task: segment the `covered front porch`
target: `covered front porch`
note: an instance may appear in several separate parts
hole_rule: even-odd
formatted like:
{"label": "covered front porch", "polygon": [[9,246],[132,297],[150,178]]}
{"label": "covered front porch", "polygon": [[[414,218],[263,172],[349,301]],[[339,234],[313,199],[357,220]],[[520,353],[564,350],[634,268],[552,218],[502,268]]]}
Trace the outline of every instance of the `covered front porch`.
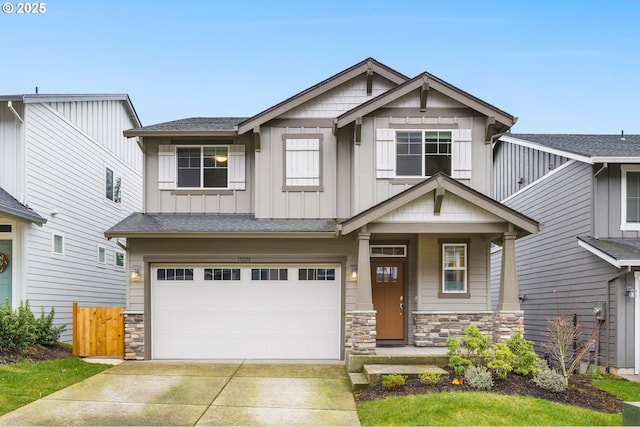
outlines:
{"label": "covered front porch", "polygon": [[[341,223],[339,228],[342,235],[353,235],[358,242],[357,279],[355,285],[355,304],[345,312],[345,330],[346,352],[353,354],[373,354],[415,350],[425,348],[445,348],[448,337],[463,335],[467,326],[474,325],[497,341],[505,340],[523,329],[523,317],[518,298],[515,247],[515,239],[540,231],[541,225],[527,217],[443,174],[439,174]],[[490,268],[490,246],[493,242],[501,245],[503,257],[497,310],[491,310]]]}

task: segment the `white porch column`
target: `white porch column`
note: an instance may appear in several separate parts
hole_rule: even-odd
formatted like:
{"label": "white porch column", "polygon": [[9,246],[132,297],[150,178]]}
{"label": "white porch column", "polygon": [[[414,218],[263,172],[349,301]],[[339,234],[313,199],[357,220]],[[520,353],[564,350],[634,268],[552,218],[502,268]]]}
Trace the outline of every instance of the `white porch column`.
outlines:
{"label": "white porch column", "polygon": [[502,260],[499,295],[497,310],[502,311],[516,311],[520,310],[520,305],[518,297],[518,291],[516,265],[515,246],[516,232],[509,231],[503,234]]}
{"label": "white porch column", "polygon": [[369,244],[371,234],[363,231],[359,233],[358,237],[359,241],[358,256],[357,287],[355,310],[368,311],[373,310],[372,295],[371,271],[370,258],[370,251]]}

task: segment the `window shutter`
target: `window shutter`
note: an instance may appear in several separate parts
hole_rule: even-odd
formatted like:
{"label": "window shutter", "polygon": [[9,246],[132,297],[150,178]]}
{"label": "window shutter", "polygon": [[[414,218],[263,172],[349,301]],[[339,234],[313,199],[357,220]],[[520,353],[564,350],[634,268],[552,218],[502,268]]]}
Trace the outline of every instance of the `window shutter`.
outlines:
{"label": "window shutter", "polygon": [[316,138],[311,138],[307,139],[285,139],[286,149],[286,186],[320,186],[320,140]]}
{"label": "window shutter", "polygon": [[452,131],[452,177],[459,179],[471,179],[472,159],[472,134],[471,129],[458,129]]}
{"label": "window shutter", "polygon": [[391,178],[395,177],[396,152],[395,137],[395,129],[376,129],[376,178]]}
{"label": "window shutter", "polygon": [[229,148],[229,167],[228,171],[229,175],[229,188],[237,190],[245,190],[245,145],[231,145]]}
{"label": "window shutter", "polygon": [[176,159],[175,148],[170,145],[160,145],[158,155],[158,185],[160,190],[175,189],[176,185]]}

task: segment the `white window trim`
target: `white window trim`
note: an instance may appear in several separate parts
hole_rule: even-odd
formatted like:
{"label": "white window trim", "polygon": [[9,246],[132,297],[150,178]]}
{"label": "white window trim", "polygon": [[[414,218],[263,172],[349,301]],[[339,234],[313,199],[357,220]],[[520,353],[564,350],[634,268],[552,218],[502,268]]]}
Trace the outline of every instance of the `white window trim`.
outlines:
{"label": "white window trim", "polygon": [[[468,294],[468,243],[452,242],[449,243],[442,243],[441,246],[441,271],[441,290],[442,294]],[[465,266],[461,268],[445,268],[444,262],[445,256],[445,248],[449,246],[464,246],[464,254]],[[464,271],[464,283],[463,290],[459,291],[453,291],[445,289],[445,271]]]}
{"label": "white window trim", "polygon": [[[97,263],[101,266],[106,266],[107,262],[107,247],[103,245],[98,245],[97,248],[96,259]],[[104,252],[104,259],[102,262],[100,259],[100,253],[102,249]]]}
{"label": "white window trim", "polygon": [[451,135],[451,140],[449,143],[451,146],[451,151],[450,155],[451,161],[451,175],[453,175],[454,169],[453,165],[454,163],[453,157],[454,157],[453,149],[454,139],[454,129],[395,129],[394,143],[397,148],[397,134],[400,132],[422,132],[421,145],[422,152],[421,156],[422,160],[421,165],[422,171],[422,175],[397,175],[397,163],[398,153],[396,147],[395,160],[396,164],[394,172],[395,177],[401,179],[408,178],[406,179],[417,178],[428,178],[432,175],[425,175],[425,163],[424,159],[426,155],[424,150],[425,140],[425,134],[428,132],[449,132]]}
{"label": "white window trim", "polygon": [[621,198],[621,223],[620,229],[621,231],[640,230],[640,223],[627,223],[627,181],[626,177],[628,172],[640,172],[640,165],[621,165],[621,192],[620,196]]}
{"label": "white window trim", "polygon": [[[231,150],[229,144],[206,144],[202,145],[177,145],[174,147],[175,163],[175,190],[226,190],[231,189],[230,184],[230,173],[231,175],[230,166]],[[218,148],[223,147],[227,149],[227,182],[225,187],[204,187],[204,148]],[[179,161],[178,150],[184,148],[200,148],[200,183],[201,183],[200,187],[181,187],[177,184],[179,179],[178,172],[179,168],[178,165]]]}
{"label": "white window trim", "polygon": [[[104,177],[105,181],[105,187],[103,188],[104,194],[104,198],[110,202],[115,204],[119,206],[122,204],[122,177],[116,172],[114,168],[105,165],[104,169],[105,173]],[[107,171],[111,171],[112,175],[112,194],[113,198],[109,198],[106,193],[106,175]],[[116,197],[116,181],[120,180],[119,197]]]}
{"label": "white window trim", "polygon": [[[119,250],[115,249],[117,250],[114,250],[114,267],[118,269],[124,269],[126,265],[126,253],[123,251]],[[120,253],[123,255],[123,265],[121,266],[117,264],[117,254]]]}
{"label": "white window trim", "polygon": [[[63,256],[65,255],[65,235],[62,233],[57,232],[53,231],[51,237],[51,250],[53,254]],[[61,252],[56,252],[55,249],[55,240],[56,236],[57,236],[61,237],[62,241],[61,239],[62,245]]]}
{"label": "white window trim", "polygon": [[[406,258],[407,250],[407,245],[370,245],[370,258]],[[402,248],[404,254],[398,255],[377,254],[373,253],[375,248]]]}

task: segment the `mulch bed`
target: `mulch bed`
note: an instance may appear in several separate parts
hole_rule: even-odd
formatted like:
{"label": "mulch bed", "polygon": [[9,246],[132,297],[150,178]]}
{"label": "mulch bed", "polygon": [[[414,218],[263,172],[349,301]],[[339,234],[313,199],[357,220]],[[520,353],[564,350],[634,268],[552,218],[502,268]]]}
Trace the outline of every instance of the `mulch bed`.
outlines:
{"label": "mulch bed", "polygon": [[0,365],[4,365],[10,363],[14,363],[20,359],[24,359],[34,361],[39,361],[65,358],[71,356],[72,352],[70,348],[59,346],[51,346],[31,345],[24,349],[8,349],[0,348]]}
{"label": "mulch bed", "polygon": [[[622,413],[622,400],[615,396],[592,385],[590,375],[572,375],[569,380],[569,387],[563,393],[554,393],[540,388],[530,379],[512,373],[504,380],[494,379],[494,387],[487,392],[509,395],[523,395],[571,405],[608,413]],[[450,378],[439,382],[433,386],[422,385],[417,379],[410,379],[402,386],[396,389],[388,390],[383,388],[381,384],[369,387],[356,395],[357,401],[362,401],[385,398],[392,396],[401,396],[441,392],[471,392],[484,391],[475,389],[465,384],[455,385],[451,382],[454,377],[450,371]]]}

